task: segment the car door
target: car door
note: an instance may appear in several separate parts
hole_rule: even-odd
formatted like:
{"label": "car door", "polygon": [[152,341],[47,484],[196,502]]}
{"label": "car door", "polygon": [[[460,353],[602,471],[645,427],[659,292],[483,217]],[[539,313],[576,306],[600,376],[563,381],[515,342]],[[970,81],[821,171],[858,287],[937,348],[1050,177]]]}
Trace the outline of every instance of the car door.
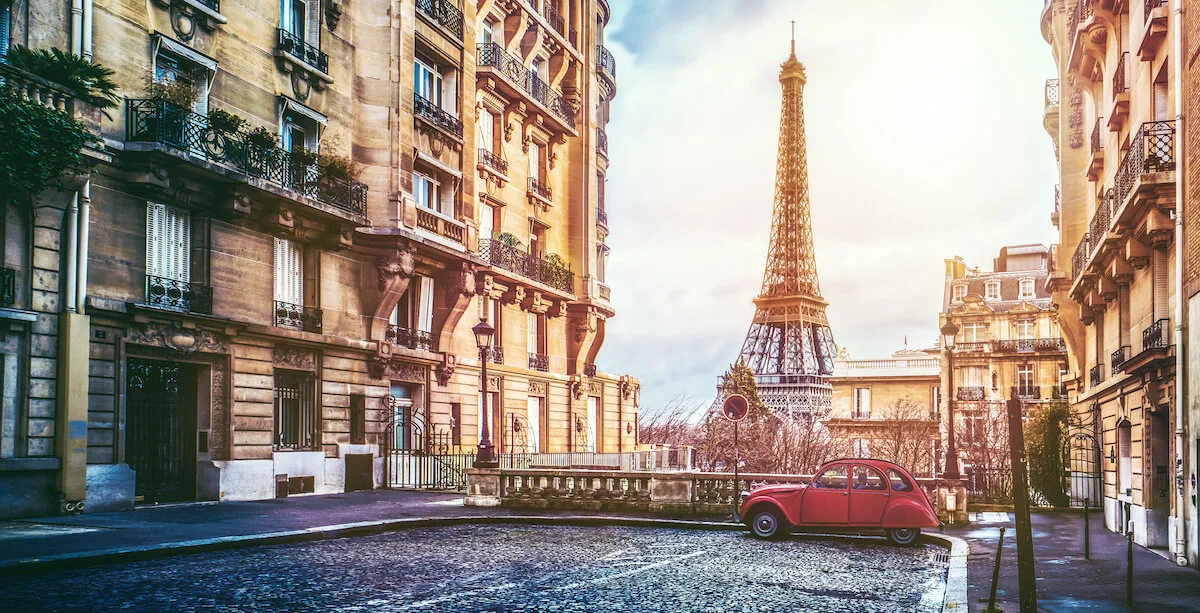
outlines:
{"label": "car door", "polygon": [[836,464],[828,467],[814,478],[801,500],[801,524],[844,524],[848,521],[849,501],[848,491],[849,473],[849,466],[844,464]]}
{"label": "car door", "polygon": [[890,492],[888,483],[880,472],[867,465],[855,464],[853,468],[849,492],[849,524],[856,525],[877,526],[881,524],[883,516],[890,498]]}

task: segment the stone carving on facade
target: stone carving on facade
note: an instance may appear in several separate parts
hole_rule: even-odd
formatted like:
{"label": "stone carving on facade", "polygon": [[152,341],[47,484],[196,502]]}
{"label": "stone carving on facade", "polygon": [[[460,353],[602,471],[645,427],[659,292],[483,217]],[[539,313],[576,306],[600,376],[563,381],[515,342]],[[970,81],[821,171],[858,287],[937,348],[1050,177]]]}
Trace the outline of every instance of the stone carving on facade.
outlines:
{"label": "stone carving on facade", "polygon": [[587,384],[587,388],[589,395],[597,395],[601,394],[602,390],[601,384],[597,381],[589,379]]}
{"label": "stone carving on facade", "polygon": [[458,296],[469,297],[475,295],[477,286],[474,265],[466,262],[462,262],[459,269],[455,270],[451,269],[446,271],[447,288],[451,296]]}
{"label": "stone carving on facade", "polygon": [[489,375],[488,380],[488,387],[490,392],[502,393],[503,390],[502,385],[502,377],[499,375]]}
{"label": "stone carving on facade", "polygon": [[1070,111],[1068,117],[1068,124],[1070,128],[1069,143],[1070,147],[1074,149],[1080,148],[1083,144],[1083,118],[1082,109],[1083,95],[1080,89],[1076,85],[1075,76],[1068,77]]}
{"label": "stone carving on facade", "polygon": [[225,203],[225,208],[236,216],[249,216],[252,212],[252,201],[250,195],[245,191],[241,189],[233,189],[230,193]]}
{"label": "stone carving on facade", "polygon": [[327,0],[325,8],[325,19],[327,27],[331,31],[335,30],[343,13],[342,3],[336,0]]}
{"label": "stone carving on facade", "polygon": [[581,400],[583,398],[585,387],[583,382],[583,378],[579,375],[572,375],[569,381],[568,386],[572,396],[577,400]]}
{"label": "stone carving on facade", "polygon": [[229,339],[210,331],[184,328],[176,325],[150,324],[145,324],[138,329],[134,329],[126,338],[127,342],[154,347],[163,347],[179,353],[192,353],[196,352],[217,353],[229,353]]}
{"label": "stone carving on facade", "polygon": [[457,358],[456,354],[450,353],[444,353],[442,363],[437,366],[435,372],[437,381],[440,386],[444,387],[448,384],[450,379],[455,371],[456,367]]}
{"label": "stone carving on facade", "polygon": [[273,349],[273,362],[274,366],[283,368],[299,370],[316,370],[316,351],[287,346],[275,346]]}
{"label": "stone carving on facade", "polygon": [[548,317],[553,318],[564,317],[567,313],[567,301],[559,300],[553,303],[547,313]]}
{"label": "stone carving on facade", "polygon": [[528,392],[532,395],[537,396],[546,396],[548,389],[548,383],[543,381],[534,380],[530,380]]}
{"label": "stone carving on facade", "polygon": [[589,334],[594,333],[597,328],[597,314],[595,308],[589,306],[586,310],[580,314],[580,318],[576,321],[575,330],[575,336],[576,342],[583,342]]}
{"label": "stone carving on facade", "polygon": [[542,292],[537,290],[532,290],[522,302],[522,308],[527,311],[534,313],[541,314],[545,313],[550,309],[551,305],[550,301],[546,300],[543,296]]}
{"label": "stone carving on facade", "polygon": [[207,13],[186,2],[179,0],[154,0],[155,4],[168,9],[172,28],[178,39],[182,42],[189,43],[195,37],[197,26],[207,32],[214,32],[220,23]]}
{"label": "stone carving on facade", "polygon": [[406,245],[396,251],[394,255],[376,257],[374,262],[377,272],[377,289],[382,292],[390,283],[411,277],[415,271],[415,249]]}
{"label": "stone carving on facade", "polygon": [[631,400],[636,407],[638,403],[638,395],[640,391],[640,383],[631,377],[627,375],[621,377],[619,384],[619,388],[621,395],[624,400]]}
{"label": "stone carving on facade", "polygon": [[371,378],[422,384],[426,383],[427,379],[428,368],[424,365],[406,362],[396,359],[391,359],[377,355],[368,361],[368,373]]}
{"label": "stone carving on facade", "polygon": [[524,286],[519,285],[515,285],[502,295],[502,302],[506,304],[522,303],[525,301],[527,292]]}

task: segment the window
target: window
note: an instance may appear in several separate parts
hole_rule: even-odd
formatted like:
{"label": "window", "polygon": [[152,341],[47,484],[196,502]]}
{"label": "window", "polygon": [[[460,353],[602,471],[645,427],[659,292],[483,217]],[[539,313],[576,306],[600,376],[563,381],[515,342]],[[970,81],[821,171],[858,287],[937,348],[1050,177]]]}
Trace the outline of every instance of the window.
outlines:
{"label": "window", "polygon": [[1027,340],[1034,339],[1036,335],[1036,320],[1019,320],[1014,323],[1016,339],[1021,340]]}
{"label": "window", "polygon": [[292,306],[300,307],[304,305],[303,282],[303,254],[302,247],[297,243],[287,239],[276,237],[274,241],[274,297],[275,301],[285,303]]}
{"label": "window", "polygon": [[971,446],[980,445],[985,443],[985,417],[976,411],[968,411],[963,413],[963,435],[962,437],[964,446]]}
{"label": "window", "polygon": [[1029,279],[1020,280],[1019,287],[1019,297],[1022,299],[1033,299],[1035,295],[1034,281]]}
{"label": "window", "polygon": [[503,306],[499,300],[489,298],[485,298],[487,305],[487,314],[491,324],[495,330],[493,338],[493,345],[497,347],[501,346],[502,342],[503,320]]}
{"label": "window", "polygon": [[587,406],[586,443],[585,450],[589,452],[596,452],[598,449],[597,432],[597,428],[599,417],[599,410],[600,398],[595,396],[589,396]]}
{"label": "window", "polygon": [[479,238],[482,240],[492,239],[496,233],[495,228],[498,224],[497,222],[498,208],[480,201],[479,206],[479,212],[477,220],[479,225]]}
{"label": "window", "polygon": [[887,473],[891,486],[894,491],[912,491],[913,487],[909,479],[904,475],[894,469],[888,469]]}
{"label": "window", "polygon": [[536,313],[527,312],[528,352],[532,354],[545,354],[546,350],[545,315]]}
{"label": "window", "polygon": [[414,170],[414,196],[418,206],[439,213],[443,213],[442,201],[440,191],[440,183],[430,176]]}
{"label": "window", "polygon": [[932,386],[930,389],[930,402],[931,412],[936,414],[940,412],[940,386]]}
{"label": "window", "polygon": [[316,450],[317,415],[315,397],[315,382],[312,373],[295,371],[276,370],[274,377],[274,441],[276,450]]}
{"label": "window", "polygon": [[432,277],[418,276],[419,282],[419,304],[417,314],[417,331],[432,335],[433,304],[434,300],[434,289],[435,281]]}
{"label": "window", "polygon": [[[869,467],[860,465],[854,467],[854,476],[852,488],[856,490],[883,491],[887,490],[888,486],[883,477],[879,472]],[[864,455],[863,457],[869,457]]]}
{"label": "window", "polygon": [[320,49],[320,19],[319,0],[281,0],[281,27],[293,36],[315,48]]}
{"label": "window", "polygon": [[456,91],[457,85],[457,71],[451,67],[440,67],[436,63],[423,60],[419,58],[414,60],[414,91],[416,95],[438,108],[456,117],[458,116]]}
{"label": "window", "polygon": [[988,324],[981,322],[969,322],[962,325],[962,341],[970,343],[973,342],[984,342],[988,340]]}
{"label": "window", "polygon": [[990,282],[985,285],[985,298],[988,300],[1000,300],[1000,284],[997,282]]}
{"label": "window", "polygon": [[540,183],[542,178],[541,167],[541,145],[536,142],[530,142],[529,147],[528,159],[529,165],[528,171],[530,179]]}
{"label": "window", "polygon": [[1017,370],[1017,380],[1019,395],[1026,395],[1031,394],[1034,386],[1034,373],[1032,365],[1028,364],[1020,364]]}
{"label": "window", "polygon": [[960,368],[955,381],[961,381],[961,386],[966,387],[975,387],[982,388],[986,385],[985,380],[987,369],[983,366],[967,366]]}
{"label": "window", "polygon": [[870,458],[869,439],[858,438],[853,440],[853,449],[852,456],[860,458]]}
{"label": "window", "polygon": [[527,442],[526,448],[529,453],[539,453],[541,449],[541,440],[542,404],[543,400],[541,397],[529,396],[527,402],[527,419],[528,423]]}
{"label": "window", "polygon": [[488,108],[483,108],[480,112],[480,116],[477,128],[478,139],[479,141],[478,145],[481,150],[494,154],[496,153],[495,147],[496,137],[495,133],[496,125],[495,116]]}
{"label": "window", "polygon": [[495,30],[495,23],[489,20],[484,22],[480,31],[480,42],[485,45],[489,45],[494,42],[499,43]]}
{"label": "window", "polygon": [[848,468],[844,465],[835,465],[827,469],[818,476],[812,480],[812,487],[816,488],[831,489],[847,489],[848,481]]}
{"label": "window", "polygon": [[12,7],[10,2],[6,1],[0,1],[0,59],[6,58],[11,42],[11,23]]}
{"label": "window", "polygon": [[197,97],[192,106],[192,111],[201,115],[207,115],[208,110],[209,88],[208,72],[206,68],[162,47],[155,56],[154,75],[155,81],[159,83],[185,83],[190,84],[197,90]]}
{"label": "window", "polygon": [[395,450],[411,450],[419,448],[420,444],[418,438],[420,433],[413,419],[413,392],[410,386],[402,383],[392,382],[389,391],[392,401],[391,409],[394,413],[391,417],[394,424],[392,445]]}
{"label": "window", "polygon": [[365,395],[361,394],[351,394],[349,411],[350,421],[350,444],[365,444],[366,440],[366,408]]}
{"label": "window", "polygon": [[967,285],[954,285],[952,290],[953,292],[953,301],[962,301],[967,293]]}
{"label": "window", "polygon": [[1129,421],[1124,421],[1117,427],[1118,451],[1118,495],[1132,495],[1133,475],[1132,450],[1131,425]]}
{"label": "window", "polygon": [[856,419],[869,419],[871,409],[870,388],[854,388],[853,393],[853,417]]}
{"label": "window", "polygon": [[191,243],[190,238],[190,213],[177,207],[152,202],[147,204],[146,245],[147,304],[159,307],[185,311],[193,310],[192,293],[189,288]]}

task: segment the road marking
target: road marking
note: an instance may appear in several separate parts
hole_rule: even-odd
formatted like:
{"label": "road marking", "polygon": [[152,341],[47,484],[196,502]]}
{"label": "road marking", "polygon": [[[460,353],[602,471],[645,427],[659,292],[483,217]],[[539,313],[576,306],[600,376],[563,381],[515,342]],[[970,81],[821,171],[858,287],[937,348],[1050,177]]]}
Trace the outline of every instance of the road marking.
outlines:
{"label": "road marking", "polygon": [[649,570],[666,566],[678,562],[698,556],[703,555],[705,551],[696,551],[691,553],[647,565],[631,570],[617,573],[596,579],[577,582],[556,588],[554,591],[563,591],[591,585],[598,585],[622,578],[630,576]]}

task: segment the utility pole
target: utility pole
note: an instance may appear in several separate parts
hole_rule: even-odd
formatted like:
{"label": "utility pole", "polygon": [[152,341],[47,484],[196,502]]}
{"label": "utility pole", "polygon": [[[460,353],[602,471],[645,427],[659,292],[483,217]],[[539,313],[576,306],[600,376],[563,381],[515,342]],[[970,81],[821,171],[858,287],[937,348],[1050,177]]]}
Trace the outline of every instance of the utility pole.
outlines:
{"label": "utility pole", "polygon": [[1023,426],[1022,403],[1018,396],[1017,389],[1013,387],[1010,398],[1006,403],[1009,432],[1010,455],[1012,468],[1014,513],[1015,517],[1020,610],[1021,613],[1037,613],[1036,579],[1028,494],[1029,490],[1025,447],[1023,437]]}

